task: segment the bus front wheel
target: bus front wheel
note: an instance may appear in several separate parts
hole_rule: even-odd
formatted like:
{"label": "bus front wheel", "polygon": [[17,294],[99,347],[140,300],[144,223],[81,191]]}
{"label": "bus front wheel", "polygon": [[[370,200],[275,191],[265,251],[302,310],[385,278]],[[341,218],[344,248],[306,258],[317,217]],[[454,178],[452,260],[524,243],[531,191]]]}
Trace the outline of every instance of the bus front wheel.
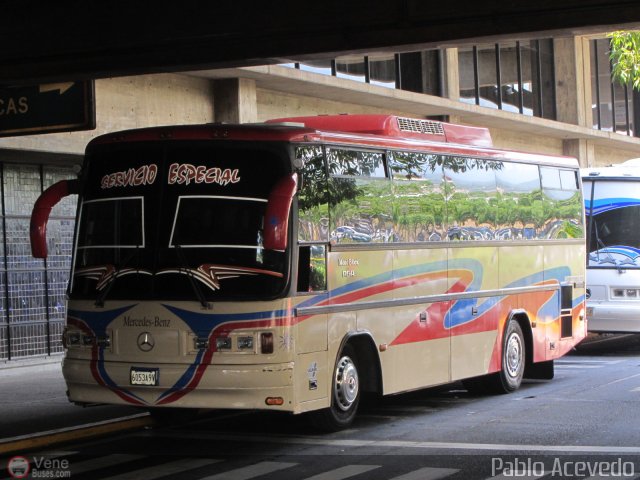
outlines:
{"label": "bus front wheel", "polygon": [[360,382],[356,352],[351,345],[347,344],[342,349],[334,368],[331,390],[331,404],[329,408],[313,412],[311,418],[313,424],[318,428],[325,431],[336,431],[348,427],[352,422],[356,414],[360,398]]}

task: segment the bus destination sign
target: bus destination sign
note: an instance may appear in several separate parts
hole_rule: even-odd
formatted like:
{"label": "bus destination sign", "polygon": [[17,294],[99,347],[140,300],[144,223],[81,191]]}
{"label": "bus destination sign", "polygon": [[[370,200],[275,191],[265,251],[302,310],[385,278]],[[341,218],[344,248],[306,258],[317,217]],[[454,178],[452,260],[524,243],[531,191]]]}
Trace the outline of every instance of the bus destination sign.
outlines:
{"label": "bus destination sign", "polygon": [[8,87],[0,89],[0,137],[37,134],[68,131],[89,130],[95,128],[95,114],[94,81],[88,81],[68,82],[30,86]]}

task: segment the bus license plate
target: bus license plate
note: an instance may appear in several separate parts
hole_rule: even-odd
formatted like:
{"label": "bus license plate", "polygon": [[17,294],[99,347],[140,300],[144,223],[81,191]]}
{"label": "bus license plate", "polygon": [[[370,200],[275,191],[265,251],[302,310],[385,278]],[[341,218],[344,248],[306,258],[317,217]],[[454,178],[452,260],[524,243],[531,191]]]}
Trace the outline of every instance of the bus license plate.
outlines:
{"label": "bus license plate", "polygon": [[146,368],[132,367],[130,371],[130,381],[131,385],[159,386],[159,368]]}

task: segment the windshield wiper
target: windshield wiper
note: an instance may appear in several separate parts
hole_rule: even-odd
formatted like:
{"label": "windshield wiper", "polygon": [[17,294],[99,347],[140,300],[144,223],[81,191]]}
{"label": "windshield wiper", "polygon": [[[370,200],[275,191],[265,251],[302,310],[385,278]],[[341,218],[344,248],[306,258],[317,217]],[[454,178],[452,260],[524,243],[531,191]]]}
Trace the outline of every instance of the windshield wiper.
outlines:
{"label": "windshield wiper", "polygon": [[209,309],[210,307],[205,295],[197,281],[193,272],[188,266],[181,246],[176,243],[175,247],[180,264],[180,268],[188,277],[193,290],[198,300],[204,309]]}
{"label": "windshield wiper", "polygon": [[[603,241],[599,237],[597,221],[592,217],[593,226],[593,230],[596,242],[598,249],[596,252],[596,260],[600,263],[613,263],[620,272],[621,268],[611,254],[607,249],[608,248]],[[602,251],[607,255],[607,260],[600,260],[600,252]]]}
{"label": "windshield wiper", "polygon": [[135,249],[122,263],[113,273],[107,284],[104,288],[98,295],[94,304],[97,307],[104,307],[104,302],[116,281],[117,278],[120,272],[125,269],[128,264],[133,258],[134,256],[138,257],[139,245],[136,245]]}

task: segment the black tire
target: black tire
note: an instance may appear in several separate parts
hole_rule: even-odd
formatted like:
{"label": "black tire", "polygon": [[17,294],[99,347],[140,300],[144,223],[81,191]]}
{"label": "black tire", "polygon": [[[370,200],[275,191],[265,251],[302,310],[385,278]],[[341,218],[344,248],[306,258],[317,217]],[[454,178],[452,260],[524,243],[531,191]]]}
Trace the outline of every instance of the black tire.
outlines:
{"label": "black tire", "polygon": [[338,356],[334,369],[331,390],[331,404],[329,408],[312,412],[310,416],[311,421],[316,428],[328,432],[341,430],[349,426],[355,417],[361,396],[360,381],[358,371],[358,361],[355,351],[351,345],[346,344]]}
{"label": "black tire", "polygon": [[533,363],[526,368],[524,376],[526,378],[533,379],[550,380],[554,378],[554,360],[542,361],[544,362]]}
{"label": "black tire", "polygon": [[486,376],[475,377],[462,380],[463,387],[472,395],[477,396],[482,396],[491,393],[488,387],[488,383],[489,377],[485,375]]}
{"label": "black tire", "polygon": [[504,333],[502,350],[501,367],[500,371],[491,377],[490,388],[493,393],[504,394],[516,391],[520,386],[523,378],[526,360],[524,336],[521,328],[518,322],[514,320],[509,320]]}
{"label": "black tire", "polygon": [[506,394],[516,391],[521,385],[524,373],[526,360],[526,347],[522,330],[518,322],[514,320],[509,320],[503,336],[501,367],[499,372],[483,376],[463,380],[463,384],[470,393],[475,395],[494,394]]}

